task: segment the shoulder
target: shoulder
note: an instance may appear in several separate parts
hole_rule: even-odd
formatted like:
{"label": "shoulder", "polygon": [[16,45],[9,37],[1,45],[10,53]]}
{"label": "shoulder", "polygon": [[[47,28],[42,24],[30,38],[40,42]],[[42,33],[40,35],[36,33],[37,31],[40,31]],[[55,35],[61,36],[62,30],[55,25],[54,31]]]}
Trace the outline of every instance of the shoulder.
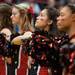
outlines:
{"label": "shoulder", "polygon": [[72,39],[70,42],[75,44],[75,39]]}
{"label": "shoulder", "polygon": [[23,42],[22,40],[28,39],[32,37],[32,32],[28,31],[26,32],[22,35],[16,37],[12,40],[12,44],[20,45],[24,43]]}
{"label": "shoulder", "polygon": [[7,28],[3,28],[0,32],[1,33],[5,34],[5,36],[6,40],[10,41],[10,36],[12,35],[11,30]]}
{"label": "shoulder", "polygon": [[11,35],[12,34],[10,29],[6,28],[3,28],[0,32],[6,34],[7,35]]}

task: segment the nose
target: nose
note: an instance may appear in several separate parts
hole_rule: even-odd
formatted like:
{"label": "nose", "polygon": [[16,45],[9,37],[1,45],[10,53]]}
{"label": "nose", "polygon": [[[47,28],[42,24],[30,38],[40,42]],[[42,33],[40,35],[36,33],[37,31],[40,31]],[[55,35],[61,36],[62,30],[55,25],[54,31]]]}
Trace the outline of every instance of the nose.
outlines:
{"label": "nose", "polygon": [[12,20],[12,15],[10,17]]}
{"label": "nose", "polygon": [[10,17],[12,20],[12,15]]}
{"label": "nose", "polygon": [[61,18],[59,15],[57,18],[57,20],[58,22]]}
{"label": "nose", "polygon": [[59,15],[57,18],[57,22],[59,19]]}
{"label": "nose", "polygon": [[39,16],[37,16],[36,18],[38,21],[39,17]]}
{"label": "nose", "polygon": [[13,15],[11,15],[10,17],[12,20],[13,16]]}

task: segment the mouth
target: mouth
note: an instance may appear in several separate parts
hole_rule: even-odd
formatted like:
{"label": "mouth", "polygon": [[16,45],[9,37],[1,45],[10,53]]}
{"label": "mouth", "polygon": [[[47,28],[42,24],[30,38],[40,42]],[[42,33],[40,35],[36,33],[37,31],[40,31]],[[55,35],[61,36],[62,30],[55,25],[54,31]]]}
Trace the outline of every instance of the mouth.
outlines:
{"label": "mouth", "polygon": [[12,22],[14,21],[13,19]]}
{"label": "mouth", "polygon": [[57,26],[58,28],[62,26],[60,22],[57,22]]}
{"label": "mouth", "polygon": [[62,24],[61,23],[59,20],[57,23],[58,26]]}
{"label": "mouth", "polygon": [[35,21],[35,25],[39,24],[38,23],[38,21]]}
{"label": "mouth", "polygon": [[39,23],[39,19],[38,21],[37,19],[35,23]]}

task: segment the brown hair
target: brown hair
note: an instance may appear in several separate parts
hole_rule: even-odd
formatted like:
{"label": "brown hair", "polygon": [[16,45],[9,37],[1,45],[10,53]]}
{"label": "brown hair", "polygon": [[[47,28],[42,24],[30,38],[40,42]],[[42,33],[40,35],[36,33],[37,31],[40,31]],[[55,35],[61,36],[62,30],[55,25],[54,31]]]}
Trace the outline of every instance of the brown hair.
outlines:
{"label": "brown hair", "polygon": [[3,28],[9,28],[11,31],[13,29],[12,22],[10,18],[11,14],[11,6],[10,5],[5,3],[1,3],[0,6],[0,30]]}

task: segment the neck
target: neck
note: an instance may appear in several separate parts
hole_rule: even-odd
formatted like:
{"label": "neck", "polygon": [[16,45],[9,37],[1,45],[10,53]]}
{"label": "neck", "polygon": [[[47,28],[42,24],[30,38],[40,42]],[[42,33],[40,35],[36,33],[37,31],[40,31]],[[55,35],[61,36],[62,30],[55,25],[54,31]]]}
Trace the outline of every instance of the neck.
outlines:
{"label": "neck", "polygon": [[75,23],[73,24],[72,24],[68,33],[70,38],[70,41],[71,43],[75,43]]}
{"label": "neck", "polygon": [[24,31],[24,30],[21,26],[20,24],[19,27],[19,32],[21,35]]}
{"label": "neck", "polygon": [[70,28],[68,32],[69,36],[70,37],[74,35],[75,35],[75,23],[73,23]]}
{"label": "neck", "polygon": [[19,33],[23,33],[24,31],[23,20],[20,20],[19,25]]}
{"label": "neck", "polygon": [[45,29],[43,30],[48,32],[50,28],[49,26],[48,26],[44,28]]}

